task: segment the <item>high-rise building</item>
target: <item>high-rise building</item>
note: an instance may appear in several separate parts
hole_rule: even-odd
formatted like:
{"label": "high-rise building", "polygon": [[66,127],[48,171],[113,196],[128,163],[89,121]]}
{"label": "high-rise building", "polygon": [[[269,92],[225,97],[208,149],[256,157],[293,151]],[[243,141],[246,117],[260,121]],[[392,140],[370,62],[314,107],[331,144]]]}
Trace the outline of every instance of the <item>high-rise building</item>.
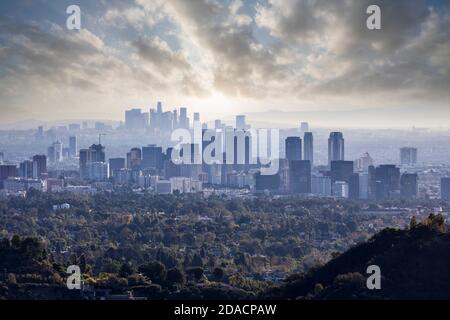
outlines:
{"label": "high-rise building", "polygon": [[22,178],[28,179],[32,179],[33,177],[33,161],[29,160],[24,160],[26,161],[21,162],[19,166],[19,176]]}
{"label": "high-rise building", "polygon": [[303,156],[304,160],[309,160],[311,164],[312,168],[314,165],[314,155],[313,140],[313,136],[312,132],[305,132],[304,135],[304,151]]}
{"label": "high-rise building", "polygon": [[348,198],[354,200],[359,200],[360,198],[360,178],[358,173],[354,173],[350,175],[348,182]]}
{"label": "high-rise building", "polygon": [[47,157],[44,155],[34,155],[32,159],[33,159],[33,178],[38,179],[42,178],[42,174],[47,173]]}
{"label": "high-rise building", "polygon": [[17,169],[16,165],[4,164],[2,165],[0,165],[0,188],[3,188],[4,186],[4,180],[8,179],[6,178],[17,177]]}
{"label": "high-rise building", "polygon": [[373,160],[369,153],[365,152],[363,156],[356,160],[355,165],[355,170],[359,172],[367,172],[369,167],[373,165]]}
{"label": "high-rise building", "polygon": [[115,177],[117,172],[126,167],[125,158],[110,158],[108,162],[109,162],[109,175],[113,177]]}
{"label": "high-rise building", "polygon": [[90,168],[90,164],[95,162],[96,163],[105,163],[106,161],[105,151],[105,147],[100,144],[93,144],[87,149],[81,149],[79,153],[79,161],[80,179],[89,179],[91,173]]}
{"label": "high-rise building", "polygon": [[289,178],[290,192],[295,193],[302,193],[304,194],[311,193],[311,165],[310,161],[306,160],[289,160]]}
{"label": "high-rise building", "polygon": [[354,172],[354,165],[353,161],[346,161],[340,160],[338,161],[332,161],[331,164],[331,169],[330,173],[332,182],[333,183],[337,181],[344,181],[348,183],[351,176]]}
{"label": "high-rise building", "polygon": [[400,161],[401,165],[415,165],[417,162],[417,148],[407,147],[405,147],[400,149]]}
{"label": "high-rise building", "polygon": [[354,176],[354,165],[353,161],[346,161],[340,160],[338,161],[331,161],[330,172],[331,179],[333,186],[337,182],[344,182],[347,184],[348,192],[347,197],[351,197],[353,199],[359,199],[359,176]]}
{"label": "high-rise building", "polygon": [[343,198],[348,198],[349,196],[349,186],[347,182],[343,181],[336,181],[332,186],[332,193],[334,197]]}
{"label": "high-rise building", "polygon": [[182,128],[188,129],[189,127],[189,118],[187,116],[187,109],[183,107],[181,108],[180,109],[179,125],[181,129]]}
{"label": "high-rise building", "polygon": [[237,115],[236,118],[236,129],[239,130],[245,130],[247,129],[246,120],[246,116],[244,115]]}
{"label": "high-rise building", "polygon": [[400,182],[400,197],[403,199],[412,200],[417,198],[418,188],[418,178],[417,174],[407,173],[405,173],[401,175]]}
{"label": "high-rise building", "polygon": [[309,131],[309,123],[307,122],[301,122],[300,127],[301,134],[302,133],[310,132]]}
{"label": "high-rise building", "polygon": [[0,152],[0,165],[3,164],[4,160],[4,153],[2,152]]}
{"label": "high-rise building", "polygon": [[88,178],[89,180],[98,181],[103,181],[108,179],[109,177],[109,164],[106,162],[90,162],[88,165]]}
{"label": "high-rise building", "polygon": [[313,176],[312,177],[312,190],[311,190],[314,195],[328,197],[332,195],[332,188],[331,179],[329,176],[319,175],[315,175]]}
{"label": "high-rise building", "polygon": [[400,196],[400,169],[393,165],[381,165],[375,168],[373,166],[369,167],[369,197],[374,198],[378,200],[393,199],[398,199]]}
{"label": "high-rise building", "polygon": [[369,193],[368,188],[369,182],[368,177],[369,177],[368,173],[360,173],[359,176],[359,195],[360,199],[369,199]]}
{"label": "high-rise building", "polygon": [[162,147],[159,147],[155,145],[148,145],[150,146],[143,147],[142,150],[142,168],[154,168],[159,171],[163,169],[163,156]]}
{"label": "high-rise building", "polygon": [[139,170],[141,168],[142,160],[142,152],[140,148],[132,148],[127,154],[127,168],[135,170]]}
{"label": "high-rise building", "polygon": [[280,188],[280,176],[279,174],[271,175],[263,175],[259,172],[255,174],[255,187],[257,191],[264,191],[266,190],[275,192],[279,190]]}
{"label": "high-rise building", "polygon": [[148,123],[148,115],[143,114],[141,109],[135,108],[137,109],[133,109],[125,111],[125,127],[128,129],[141,129],[146,127],[146,118]]}
{"label": "high-rise building", "polygon": [[344,141],[343,134],[340,132],[331,132],[328,141],[328,162],[330,166],[333,160],[334,161],[344,160]]}
{"label": "high-rise building", "polygon": [[194,114],[194,121],[198,122],[199,120],[200,122],[200,113],[196,112]]}
{"label": "high-rise building", "polygon": [[69,156],[73,158],[77,156],[77,149],[78,151],[77,142],[77,137],[75,136],[70,136],[69,139]]}
{"label": "high-rise building", "polygon": [[441,195],[441,199],[446,200],[450,200],[450,177],[444,177],[440,179]]}
{"label": "high-rise building", "polygon": [[287,137],[285,141],[286,159],[291,161],[294,160],[302,160],[302,142],[300,137]]}

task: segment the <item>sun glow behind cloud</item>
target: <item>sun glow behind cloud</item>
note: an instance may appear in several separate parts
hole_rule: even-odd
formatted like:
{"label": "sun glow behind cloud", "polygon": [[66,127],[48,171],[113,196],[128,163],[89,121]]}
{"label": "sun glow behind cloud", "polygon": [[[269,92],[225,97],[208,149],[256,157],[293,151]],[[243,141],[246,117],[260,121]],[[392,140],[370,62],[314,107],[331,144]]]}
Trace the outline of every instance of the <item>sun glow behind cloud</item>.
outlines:
{"label": "sun glow behind cloud", "polygon": [[406,124],[417,123],[442,125],[449,114],[450,60],[450,5],[441,2],[376,0],[383,10],[383,30],[374,33],[365,29],[365,7],[374,1],[338,1],[274,0],[262,1],[174,0],[168,1],[132,0],[116,2],[98,2],[80,1],[83,17],[83,31],[70,32],[64,28],[66,2],[18,1],[8,5],[0,4],[4,16],[0,18],[0,108],[3,122],[32,118],[43,119],[81,118],[122,119],[124,110],[133,107],[150,108],[160,99],[168,109],[182,106],[201,112],[206,121],[225,115],[273,110],[288,112],[317,112],[317,119],[325,118],[332,112],[360,111],[362,122],[365,109],[375,109],[366,125],[388,121],[398,108],[410,111],[397,121]]}

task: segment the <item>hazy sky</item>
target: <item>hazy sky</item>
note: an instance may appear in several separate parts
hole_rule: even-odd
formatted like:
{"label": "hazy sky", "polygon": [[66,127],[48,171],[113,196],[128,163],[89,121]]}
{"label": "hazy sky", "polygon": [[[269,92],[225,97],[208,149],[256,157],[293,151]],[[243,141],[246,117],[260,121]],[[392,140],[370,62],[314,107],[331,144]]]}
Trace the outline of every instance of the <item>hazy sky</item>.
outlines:
{"label": "hazy sky", "polygon": [[[344,125],[367,126],[400,125],[449,126],[450,112],[450,1],[374,0],[261,0],[128,0],[71,1],[59,0],[2,0],[0,4],[0,123],[32,119],[48,120],[86,118],[120,120],[124,110],[132,107],[151,108],[160,99],[168,110],[184,105],[192,111],[200,111],[206,120],[238,113],[271,111],[266,120],[270,122],[277,110],[287,112],[304,112],[312,119],[292,119],[293,123],[303,120],[330,123],[334,117]],[[382,30],[366,29],[366,8],[372,4],[380,5],[382,12]],[[66,29],[66,7],[75,3],[81,7],[81,31]],[[355,110],[354,118],[349,110]]]}

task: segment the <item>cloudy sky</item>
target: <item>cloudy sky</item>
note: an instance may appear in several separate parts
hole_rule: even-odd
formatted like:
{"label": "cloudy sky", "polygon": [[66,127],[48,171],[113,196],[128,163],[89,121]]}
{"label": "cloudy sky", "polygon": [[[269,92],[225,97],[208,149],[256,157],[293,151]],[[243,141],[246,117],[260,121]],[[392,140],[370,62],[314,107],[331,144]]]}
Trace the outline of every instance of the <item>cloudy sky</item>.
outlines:
{"label": "cloudy sky", "polygon": [[[318,122],[330,123],[335,116],[345,126],[396,125],[450,126],[450,1],[422,0],[202,0],[84,0],[3,0],[0,5],[0,123],[33,119],[43,120],[82,119],[102,119],[121,120],[125,109],[133,107],[150,108],[160,99],[168,109],[185,105],[192,111],[200,111],[204,120],[240,113],[270,112],[267,121],[272,121],[275,112],[303,112]],[[374,3],[381,7],[382,30],[368,30],[366,26],[366,8]],[[66,9],[71,3],[81,7],[81,31],[66,30]]]}

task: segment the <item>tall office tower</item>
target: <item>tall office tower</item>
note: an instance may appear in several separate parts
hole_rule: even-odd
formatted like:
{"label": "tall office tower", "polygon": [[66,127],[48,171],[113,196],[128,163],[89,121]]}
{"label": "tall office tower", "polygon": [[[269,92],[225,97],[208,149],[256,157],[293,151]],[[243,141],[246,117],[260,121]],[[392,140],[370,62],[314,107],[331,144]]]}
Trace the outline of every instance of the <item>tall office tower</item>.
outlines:
{"label": "tall office tower", "polygon": [[369,177],[368,173],[360,173],[359,176],[359,195],[360,199],[369,199],[369,192],[368,188],[369,184]]}
{"label": "tall office tower", "polygon": [[177,109],[174,109],[172,113],[173,113],[173,121],[172,125],[173,129],[177,129],[179,127],[178,118],[178,113]]}
{"label": "tall office tower", "polygon": [[158,101],[157,104],[157,113],[161,114],[163,112],[162,109],[162,102]]}
{"label": "tall office tower", "polygon": [[19,176],[22,178],[28,179],[32,179],[33,177],[33,161],[29,160],[24,160],[26,161],[21,162],[19,166]]}
{"label": "tall office tower", "polygon": [[159,171],[163,170],[163,156],[162,147],[159,147],[155,145],[149,145],[147,146],[142,148],[142,168],[145,169],[153,168]]}
{"label": "tall office tower", "polygon": [[69,139],[69,155],[72,159],[73,158],[77,156],[77,149],[78,151],[77,142],[77,137],[75,136],[70,136]]}
{"label": "tall office tower", "polygon": [[239,130],[245,130],[247,129],[246,120],[246,116],[244,115],[237,115],[236,118],[236,129]]}
{"label": "tall office tower", "polygon": [[333,160],[334,161],[344,160],[344,140],[342,132],[331,132],[328,141],[328,162],[330,166]]}
{"label": "tall office tower", "polygon": [[278,191],[280,188],[281,183],[279,174],[271,175],[263,175],[259,172],[255,174],[255,189],[258,191]]}
{"label": "tall office tower", "polygon": [[289,178],[290,192],[295,193],[300,193],[304,194],[311,193],[311,164],[309,160],[289,160]]}
{"label": "tall office tower", "polygon": [[149,112],[143,112],[142,115],[142,119],[144,128],[147,128],[149,126],[150,122],[150,116]]}
{"label": "tall office tower", "polygon": [[88,122],[87,121],[83,121],[82,124],[82,128],[83,130],[87,130],[88,128]]}
{"label": "tall office tower", "polygon": [[372,165],[368,167],[368,178],[367,185],[368,183],[367,189],[368,195],[368,199],[376,199],[376,170],[375,166]]}
{"label": "tall office tower", "polygon": [[181,108],[180,109],[179,125],[181,129],[182,128],[188,129],[189,127],[189,121],[187,115],[187,109],[183,107]]}
{"label": "tall office tower", "polygon": [[17,169],[16,165],[7,165],[3,164],[5,165],[0,165],[0,188],[3,189],[4,187],[4,180],[11,177],[17,177]]}
{"label": "tall office tower", "polygon": [[309,132],[309,126],[308,122],[301,122],[300,129],[301,133],[304,133]]}
{"label": "tall office tower", "polygon": [[160,122],[159,126],[161,130],[162,133],[171,133],[173,126],[173,116],[171,112],[165,112],[161,114],[160,115]]}
{"label": "tall office tower", "polygon": [[95,181],[103,181],[109,178],[109,164],[105,162],[92,162],[88,164],[88,179]]}
{"label": "tall office tower", "polygon": [[137,170],[141,169],[142,159],[142,153],[140,148],[132,148],[127,154],[127,168],[135,170]]}
{"label": "tall office tower", "polygon": [[90,150],[88,149],[80,149],[79,154],[79,170],[80,178],[83,179],[87,179],[88,175],[88,164],[90,160]]}
{"label": "tall office tower", "polygon": [[309,160],[311,163],[312,168],[314,165],[314,155],[313,140],[313,136],[312,132],[305,132],[304,135],[304,152],[303,156],[304,160]]}
{"label": "tall office tower", "polygon": [[146,127],[145,124],[145,117],[143,114],[141,109],[135,108],[137,109],[133,109],[125,111],[125,127],[128,129],[141,129]]}
{"label": "tall office tower", "polygon": [[194,112],[194,121],[200,121],[200,113],[196,112],[195,114]]}
{"label": "tall office tower", "polygon": [[418,178],[417,174],[405,173],[401,175],[400,182],[400,197],[403,199],[412,200],[417,198],[418,188]]}
{"label": "tall office tower", "polygon": [[441,199],[444,200],[450,200],[450,177],[442,177],[440,181],[441,195]]}
{"label": "tall office tower", "polygon": [[417,163],[417,148],[407,147],[405,147],[400,149],[400,161],[401,165],[413,165]]}
{"label": "tall office tower", "polygon": [[312,176],[312,188],[311,192],[315,195],[321,196],[328,197],[332,195],[332,190],[331,179],[329,176],[325,176],[321,174],[322,175],[316,175]]}
{"label": "tall office tower", "polygon": [[166,154],[164,162],[164,175],[166,179],[170,179],[171,177],[175,177],[180,176],[180,165],[176,164],[172,161],[172,156],[173,148],[168,148],[166,152]]}
{"label": "tall office tower", "polygon": [[105,163],[106,161],[105,151],[105,147],[100,144],[93,144],[87,149],[81,149],[79,153],[79,170],[81,179],[90,179],[90,163]]}
{"label": "tall office tower", "polygon": [[109,176],[114,177],[118,174],[116,173],[122,169],[126,168],[125,158],[110,158],[108,162],[109,164]]}
{"label": "tall office tower", "polygon": [[302,142],[300,137],[287,137],[285,141],[285,145],[286,159],[289,160],[302,160]]}
{"label": "tall office tower", "polygon": [[215,123],[214,128],[217,130],[222,128],[222,124],[221,120],[217,119],[216,121],[215,119]]}
{"label": "tall office tower", "polygon": [[41,141],[44,137],[44,131],[43,126],[39,126],[37,131],[35,135],[35,137],[37,141]]}
{"label": "tall office tower", "polygon": [[330,174],[332,182],[333,183],[337,181],[344,181],[348,183],[350,179],[350,178],[354,172],[354,165],[353,161],[345,161],[342,160],[338,161],[332,161],[331,164],[331,169]]}
{"label": "tall office tower", "polygon": [[373,160],[369,153],[367,151],[363,156],[356,160],[355,166],[355,170],[359,172],[367,172],[369,167],[373,165]]}
{"label": "tall office tower", "polygon": [[57,141],[52,144],[52,145],[48,150],[49,154],[48,155],[50,162],[61,162],[62,160],[62,143],[58,141]]}
{"label": "tall office tower", "polygon": [[3,164],[4,160],[4,153],[2,152],[0,152],[0,165]]}
{"label": "tall office tower", "polygon": [[375,196],[377,200],[392,199],[398,199],[400,195],[400,169],[393,165],[381,165],[375,169],[375,176],[373,180],[375,181]]}
{"label": "tall office tower", "polygon": [[33,170],[34,168],[33,178],[40,179],[42,176],[42,174],[47,173],[47,157],[44,155],[34,155],[33,158],[33,164],[34,162]]}
{"label": "tall office tower", "polygon": [[349,187],[348,197],[349,199],[356,200],[360,199],[360,177],[358,173],[354,173],[350,175],[348,182],[348,189]]}

